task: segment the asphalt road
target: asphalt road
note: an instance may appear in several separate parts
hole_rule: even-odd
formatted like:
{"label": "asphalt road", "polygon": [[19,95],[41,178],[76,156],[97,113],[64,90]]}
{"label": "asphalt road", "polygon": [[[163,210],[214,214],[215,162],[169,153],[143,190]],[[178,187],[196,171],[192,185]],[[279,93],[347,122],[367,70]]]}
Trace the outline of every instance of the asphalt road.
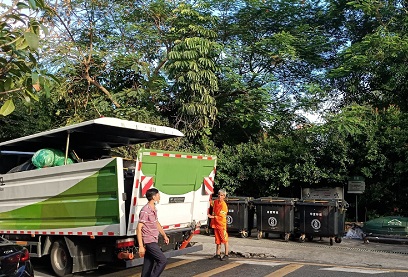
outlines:
{"label": "asphalt road", "polygon": [[[187,277],[194,276],[198,277],[217,276],[263,276],[267,277],[278,276],[299,277],[309,276],[334,277],[367,276],[375,274],[376,277],[408,277],[408,244],[388,244],[376,242],[365,244],[360,240],[348,239],[343,239],[341,243],[330,246],[328,238],[318,239],[308,242],[301,243],[294,241],[285,242],[278,238],[271,238],[259,240],[255,237],[243,238],[236,237],[232,234],[230,238],[230,258],[228,262],[207,259],[215,253],[214,237],[205,235],[196,235],[192,240],[203,245],[202,251],[170,259],[162,277]],[[136,277],[140,276],[141,267],[125,269],[106,266],[92,272],[75,274],[76,277],[84,276],[91,277],[95,276],[118,277]],[[53,274],[46,265],[33,261],[37,277],[49,277]]]}

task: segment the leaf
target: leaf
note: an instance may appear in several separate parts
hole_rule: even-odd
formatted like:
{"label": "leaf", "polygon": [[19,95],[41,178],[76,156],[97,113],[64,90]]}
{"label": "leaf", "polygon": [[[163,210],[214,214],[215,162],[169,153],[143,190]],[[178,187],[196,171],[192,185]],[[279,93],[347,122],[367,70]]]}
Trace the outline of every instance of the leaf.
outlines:
{"label": "leaf", "polygon": [[13,103],[12,99],[10,99],[6,101],[0,109],[0,115],[6,116],[12,113],[15,109],[14,103]]}
{"label": "leaf", "polygon": [[10,90],[12,84],[12,80],[11,78],[7,78],[4,83],[4,89],[5,91]]}
{"label": "leaf", "polygon": [[[39,101],[39,97],[28,90],[24,91],[30,96],[28,97],[36,101]],[[31,101],[26,101],[29,102]]]}
{"label": "leaf", "polygon": [[40,24],[40,26],[46,37],[47,36],[49,35],[49,31],[47,27],[42,24]]}
{"label": "leaf", "polygon": [[28,5],[22,2],[18,2],[17,4],[17,8],[20,9],[27,9],[30,7]]}
{"label": "leaf", "polygon": [[39,83],[39,74],[37,72],[33,72],[31,75],[33,84],[38,83]]}
{"label": "leaf", "polygon": [[25,32],[24,35],[24,37],[28,44],[30,48],[34,50],[38,49],[39,45],[39,39],[37,35],[33,33],[29,32]]}
{"label": "leaf", "polygon": [[27,40],[23,39],[24,38],[19,38],[16,42],[16,50],[21,50],[27,48],[28,44]]}
{"label": "leaf", "polygon": [[36,9],[37,7],[35,0],[29,0],[30,7],[33,9]]}

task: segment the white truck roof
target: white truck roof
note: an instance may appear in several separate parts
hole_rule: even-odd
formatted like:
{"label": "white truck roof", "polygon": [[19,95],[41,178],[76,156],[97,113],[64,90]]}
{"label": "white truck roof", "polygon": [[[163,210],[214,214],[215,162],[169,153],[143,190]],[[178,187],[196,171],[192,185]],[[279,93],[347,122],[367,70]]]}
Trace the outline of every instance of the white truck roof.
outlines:
{"label": "white truck roof", "polygon": [[173,128],[108,117],[102,117],[100,118],[47,131],[3,142],[0,143],[0,150],[7,151],[21,151],[34,152],[43,147],[61,148],[65,148],[67,144],[67,138],[69,133],[69,142],[70,148],[79,149],[108,149],[117,147],[142,143],[184,136],[179,130]]}

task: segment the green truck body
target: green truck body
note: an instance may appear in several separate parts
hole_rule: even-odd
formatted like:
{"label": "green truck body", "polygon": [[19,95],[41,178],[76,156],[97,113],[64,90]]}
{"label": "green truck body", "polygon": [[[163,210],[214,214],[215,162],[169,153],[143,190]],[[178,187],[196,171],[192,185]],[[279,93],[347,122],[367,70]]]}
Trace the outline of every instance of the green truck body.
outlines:
{"label": "green truck body", "polygon": [[[0,158],[0,234],[27,247],[34,258],[50,255],[51,265],[58,276],[97,268],[100,264],[122,260],[127,267],[143,264],[143,259],[138,257],[138,253],[136,227],[140,210],[147,202],[145,195],[147,189],[154,187],[160,191],[161,201],[157,207],[160,222],[171,239],[171,244],[162,246],[166,255],[173,256],[200,250],[202,246],[187,243],[197,228],[207,223],[207,213],[209,205],[209,198],[213,190],[216,161],[216,156],[149,149],[140,149],[136,160],[128,160],[118,157],[95,157],[114,147],[182,136],[180,132],[174,129],[112,118],[102,118],[53,130],[6,142],[0,143],[0,148],[3,152]],[[23,171],[10,170],[39,148],[51,147],[64,150],[67,156],[73,150],[88,158],[77,163]]]}

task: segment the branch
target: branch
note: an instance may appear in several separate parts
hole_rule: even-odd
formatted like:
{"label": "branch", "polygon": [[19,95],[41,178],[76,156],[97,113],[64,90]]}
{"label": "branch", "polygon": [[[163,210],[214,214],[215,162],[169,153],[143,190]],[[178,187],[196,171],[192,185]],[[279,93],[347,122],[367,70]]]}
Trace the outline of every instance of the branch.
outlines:
{"label": "branch", "polygon": [[156,67],[154,71],[154,75],[158,75],[158,74],[160,70],[164,65],[167,61],[167,58],[166,58],[162,60]]}
{"label": "branch", "polygon": [[103,86],[98,82],[92,78],[90,76],[88,70],[85,70],[85,72],[83,75],[83,76],[87,81],[95,86],[103,92],[111,101],[118,109],[119,107],[120,109],[121,105],[115,101],[109,91]]}
{"label": "branch", "polygon": [[1,19],[5,16],[3,15],[8,15],[13,14],[13,11],[19,1],[20,0],[13,0],[13,1],[9,7],[8,10],[5,11],[1,14],[0,19]]}
{"label": "branch", "polygon": [[17,88],[15,89],[2,92],[0,92],[0,95],[3,95],[16,92],[24,90],[24,88]]}

